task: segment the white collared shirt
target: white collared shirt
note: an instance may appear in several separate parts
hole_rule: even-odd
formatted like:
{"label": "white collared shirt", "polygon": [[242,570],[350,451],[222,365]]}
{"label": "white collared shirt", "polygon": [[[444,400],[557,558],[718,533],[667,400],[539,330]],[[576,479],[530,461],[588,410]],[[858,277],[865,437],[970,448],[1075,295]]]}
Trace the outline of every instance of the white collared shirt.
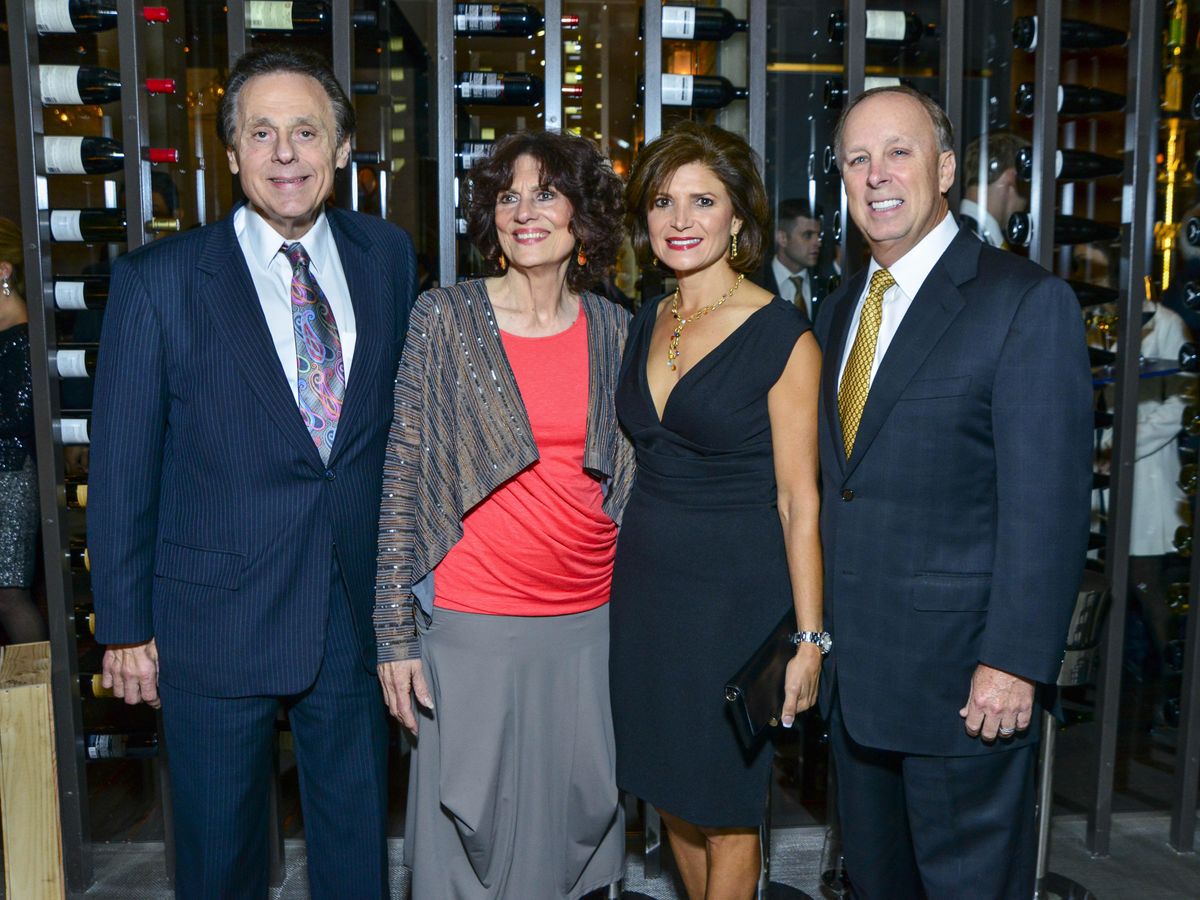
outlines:
{"label": "white collared shirt", "polygon": [[[285,376],[298,403],[296,344],[290,297],[291,293],[292,267],[281,250],[284,244],[295,243],[278,234],[269,223],[247,205],[243,205],[234,214],[234,230],[251,275],[273,343]],[[356,321],[345,276],[327,218],[322,212],[308,232],[299,239],[310,258],[310,272],[330,303],[339,334],[347,383],[349,379],[356,340]]]}
{"label": "white collared shirt", "polygon": [[[930,272],[959,232],[959,226],[948,212],[940,223],[904,256],[888,268],[896,283],[884,293],[882,316],[870,378],[872,383],[883,359],[905,315]],[[838,377],[839,386],[853,345],[863,307],[873,274],[882,267],[873,257],[869,265],[865,284],[856,306],[847,335]]]}
{"label": "white collared shirt", "polygon": [[803,269],[793,274],[775,255],[772,259],[772,270],[782,298],[791,303],[796,304],[797,284],[791,280],[794,275],[802,276],[802,290],[803,308],[810,318],[812,313],[811,304],[812,291],[810,275],[808,269]]}
{"label": "white collared shirt", "polygon": [[988,245],[999,248],[1003,247],[1006,242],[1004,232],[1000,224],[989,211],[979,206],[975,201],[964,198],[960,203],[960,215],[973,219],[979,225],[979,237]]}

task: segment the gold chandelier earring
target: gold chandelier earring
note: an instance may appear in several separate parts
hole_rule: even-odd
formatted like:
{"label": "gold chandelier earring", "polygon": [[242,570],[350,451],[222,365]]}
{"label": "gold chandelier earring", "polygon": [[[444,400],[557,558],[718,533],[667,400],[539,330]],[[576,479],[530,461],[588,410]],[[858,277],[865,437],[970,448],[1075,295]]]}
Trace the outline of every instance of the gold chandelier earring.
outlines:
{"label": "gold chandelier earring", "polygon": [[731,235],[731,243],[729,256],[730,260],[736,259],[738,252],[738,233],[736,232]]}

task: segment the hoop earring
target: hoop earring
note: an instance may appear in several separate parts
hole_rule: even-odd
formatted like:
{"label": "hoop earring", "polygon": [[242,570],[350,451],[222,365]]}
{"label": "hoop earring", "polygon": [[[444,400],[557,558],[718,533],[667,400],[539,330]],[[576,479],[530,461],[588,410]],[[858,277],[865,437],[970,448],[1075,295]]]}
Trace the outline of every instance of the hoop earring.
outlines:
{"label": "hoop earring", "polygon": [[498,256],[497,263],[501,272],[505,272],[508,266],[507,261],[502,251]]}
{"label": "hoop earring", "polygon": [[581,241],[579,247],[576,258],[577,263],[581,268],[587,265],[587,256]]}
{"label": "hoop earring", "polygon": [[729,256],[731,260],[736,259],[738,252],[738,233],[733,233],[731,237],[731,247]]}

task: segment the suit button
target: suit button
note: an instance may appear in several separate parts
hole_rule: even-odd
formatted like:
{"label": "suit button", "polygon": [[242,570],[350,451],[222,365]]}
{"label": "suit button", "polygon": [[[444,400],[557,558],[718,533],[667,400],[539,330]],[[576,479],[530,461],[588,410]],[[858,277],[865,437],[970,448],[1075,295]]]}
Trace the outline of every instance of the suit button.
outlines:
{"label": "suit button", "polygon": [[324,474],[326,479],[330,481],[334,480],[336,476],[334,471],[331,469],[327,469]]}
{"label": "suit button", "polygon": [[854,491],[850,489],[842,490],[841,498],[844,502],[848,502],[854,499]]}

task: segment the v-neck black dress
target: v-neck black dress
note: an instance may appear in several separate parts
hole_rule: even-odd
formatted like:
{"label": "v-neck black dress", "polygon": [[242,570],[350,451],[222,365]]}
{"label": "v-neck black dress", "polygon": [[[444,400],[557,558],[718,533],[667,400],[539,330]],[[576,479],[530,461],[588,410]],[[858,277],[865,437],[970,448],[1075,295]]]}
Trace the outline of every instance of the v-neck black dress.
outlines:
{"label": "v-neck black dress", "polygon": [[658,303],[648,302],[633,320],[617,391],[617,413],[637,449],[637,474],[618,539],[610,611],[611,633],[610,676],[620,787],[667,812],[706,827],[756,827],[763,817],[771,754],[761,746],[745,751],[726,708],[723,689],[793,603],[779,514],[767,400],[797,341],[811,327],[804,314],[778,296],[758,310],[676,383],[659,420],[646,379],[646,365],[665,365],[665,359],[647,359]]}

